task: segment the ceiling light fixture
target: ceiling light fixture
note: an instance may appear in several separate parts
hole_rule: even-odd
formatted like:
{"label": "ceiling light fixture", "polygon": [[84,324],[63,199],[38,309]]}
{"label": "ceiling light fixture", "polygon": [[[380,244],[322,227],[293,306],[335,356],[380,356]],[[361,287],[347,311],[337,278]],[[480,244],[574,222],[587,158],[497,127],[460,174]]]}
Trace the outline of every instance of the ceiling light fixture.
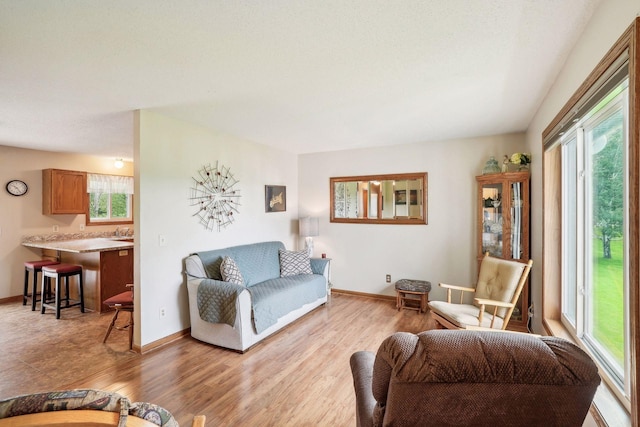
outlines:
{"label": "ceiling light fixture", "polygon": [[122,159],[121,158],[117,158],[114,163],[114,167],[118,169],[122,169],[124,167],[124,163]]}

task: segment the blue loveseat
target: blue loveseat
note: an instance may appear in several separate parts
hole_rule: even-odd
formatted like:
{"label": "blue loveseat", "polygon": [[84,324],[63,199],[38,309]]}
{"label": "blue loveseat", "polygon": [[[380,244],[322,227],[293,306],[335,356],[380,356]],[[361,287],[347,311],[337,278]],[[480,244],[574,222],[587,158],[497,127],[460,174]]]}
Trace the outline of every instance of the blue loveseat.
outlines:
{"label": "blue loveseat", "polygon": [[[219,346],[243,352],[253,345],[327,301],[328,259],[304,259],[303,254],[285,250],[283,242],[261,242],[251,244],[195,253],[185,259],[192,336],[199,340]],[[299,275],[297,269],[308,270]]]}

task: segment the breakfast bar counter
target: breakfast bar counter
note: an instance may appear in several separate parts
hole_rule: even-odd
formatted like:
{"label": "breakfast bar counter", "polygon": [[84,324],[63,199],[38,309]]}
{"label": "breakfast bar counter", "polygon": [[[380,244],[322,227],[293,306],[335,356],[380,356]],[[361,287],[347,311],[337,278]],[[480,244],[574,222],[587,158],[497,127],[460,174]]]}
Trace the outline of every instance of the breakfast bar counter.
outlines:
{"label": "breakfast bar counter", "polygon": [[101,238],[91,238],[87,239],[68,240],[56,241],[23,242],[23,246],[60,252],[81,253],[111,251],[125,249],[132,249],[134,245],[129,239]]}
{"label": "breakfast bar counter", "polygon": [[102,304],[107,298],[127,290],[126,285],[133,282],[133,249],[134,245],[132,237],[122,238],[97,237],[69,240],[48,240],[26,241],[22,243],[23,246],[40,250],[42,256],[56,259],[60,262],[83,265],[85,304],[86,308],[100,312],[109,309]]}

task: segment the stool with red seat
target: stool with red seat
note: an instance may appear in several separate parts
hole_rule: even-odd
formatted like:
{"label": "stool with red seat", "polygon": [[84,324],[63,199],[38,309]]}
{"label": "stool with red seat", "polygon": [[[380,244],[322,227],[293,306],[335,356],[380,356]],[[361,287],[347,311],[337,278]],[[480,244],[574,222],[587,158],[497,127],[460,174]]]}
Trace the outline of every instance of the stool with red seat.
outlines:
{"label": "stool with red seat", "polygon": [[[106,343],[108,336],[109,338],[110,333],[114,327],[118,330],[128,330],[129,334],[129,349],[132,350],[133,332],[133,311],[134,307],[133,298],[133,284],[127,284],[126,286],[131,288],[131,290],[123,292],[107,299],[102,303],[115,310],[115,311],[102,343]],[[129,312],[129,320],[127,324],[123,326],[116,326],[116,322],[121,311]]]}
{"label": "stool with red seat", "polygon": [[[28,299],[31,299],[32,312],[36,310],[36,302],[41,300],[37,298],[40,294],[38,291],[37,273],[42,271],[42,267],[52,265],[59,264],[59,262],[54,260],[44,260],[28,261],[24,263],[25,268],[25,272],[23,296],[23,305],[26,305]],[[33,283],[32,292],[29,294],[29,275],[30,271],[33,275]]]}
{"label": "stool with red seat", "polygon": [[[42,297],[41,308],[41,313],[45,314],[45,308],[55,309],[56,319],[60,319],[60,313],[61,309],[73,307],[79,305],[82,313],[84,313],[84,300],[83,279],[82,275],[83,269],[81,265],[68,264],[60,263],[60,264],[45,266],[42,267],[42,283],[41,294],[45,296],[45,284],[47,280],[56,279],[55,290],[55,297],[47,299]],[[69,278],[77,275],[78,292],[79,300],[74,300],[70,299],[69,284]],[[62,282],[65,278],[65,296],[64,294],[65,306],[61,305],[62,297]]]}

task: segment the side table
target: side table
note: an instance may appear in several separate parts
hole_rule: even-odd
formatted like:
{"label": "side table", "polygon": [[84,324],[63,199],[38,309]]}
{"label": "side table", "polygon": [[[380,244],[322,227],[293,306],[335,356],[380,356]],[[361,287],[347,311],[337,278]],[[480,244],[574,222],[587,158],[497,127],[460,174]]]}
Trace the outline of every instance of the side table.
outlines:
{"label": "side table", "polygon": [[[402,279],[395,282],[396,296],[396,306],[399,311],[404,308],[412,310],[417,310],[420,314],[427,311],[428,295],[431,289],[431,283],[427,281],[411,279]],[[408,301],[419,302],[419,306],[408,305],[405,303]]]}

